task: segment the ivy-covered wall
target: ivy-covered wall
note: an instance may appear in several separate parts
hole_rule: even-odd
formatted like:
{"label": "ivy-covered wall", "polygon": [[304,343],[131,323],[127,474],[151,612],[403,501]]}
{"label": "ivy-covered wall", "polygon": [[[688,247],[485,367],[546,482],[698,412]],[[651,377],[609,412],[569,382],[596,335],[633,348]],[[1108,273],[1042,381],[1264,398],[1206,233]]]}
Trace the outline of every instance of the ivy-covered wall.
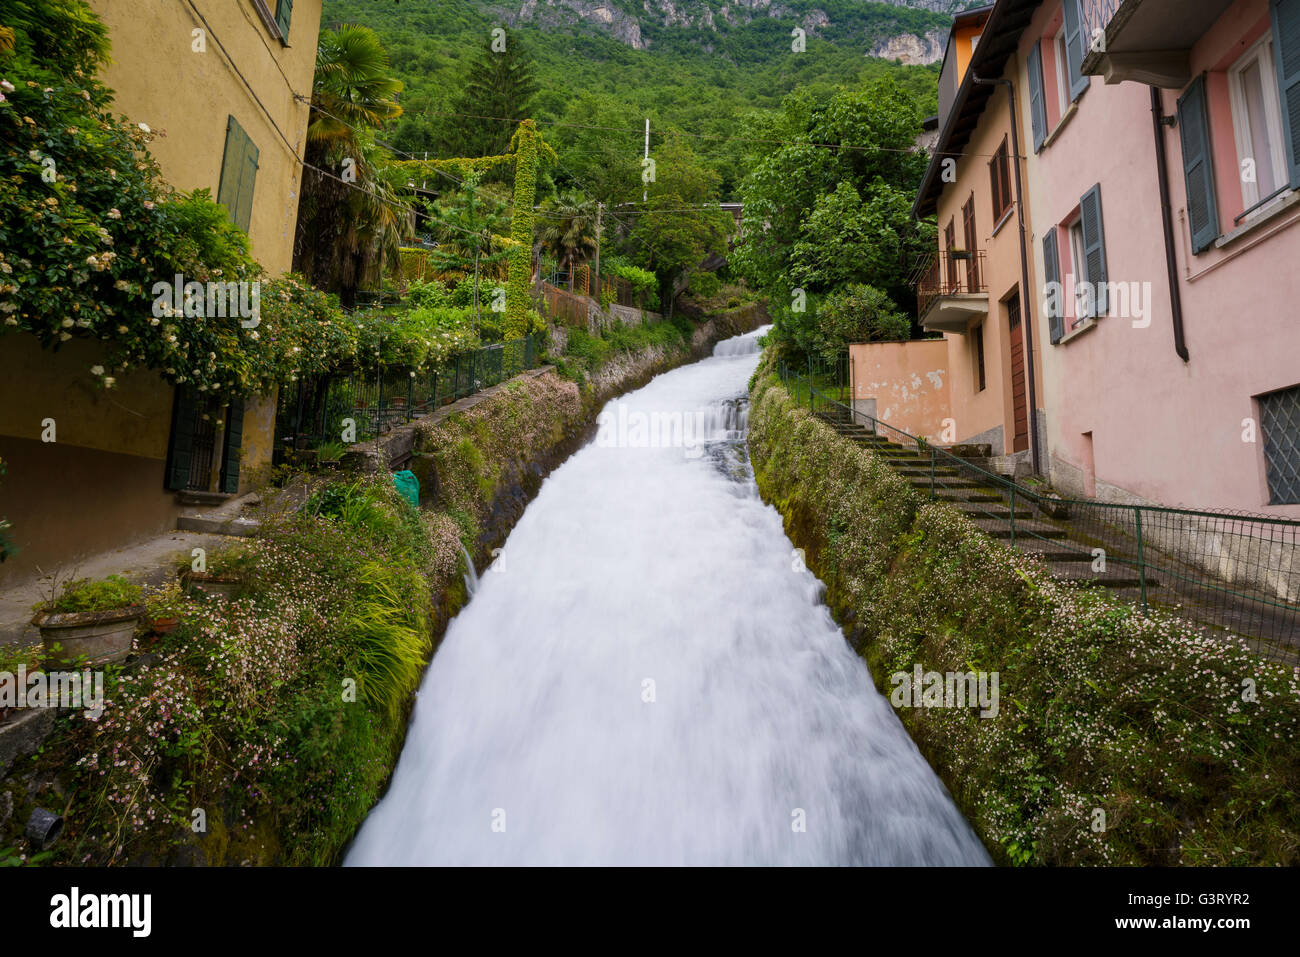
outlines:
{"label": "ivy-covered wall", "polygon": [[1294,744],[1300,725],[1300,671],[1256,657],[1243,643],[1202,636],[1184,621],[1157,612],[1147,616],[1101,589],[1081,589],[1054,581],[1043,564],[988,537],[951,506],[926,501],[877,454],[845,440],[794,402],[765,361],[751,384],[750,451],[760,492],[783,514],[788,534],[827,587],[827,603],[887,697],[898,672],[998,672],[1000,705],[996,717],[980,717],[979,708],[899,707],[902,721],[997,860],[1013,865],[1300,864],[1300,754]]}

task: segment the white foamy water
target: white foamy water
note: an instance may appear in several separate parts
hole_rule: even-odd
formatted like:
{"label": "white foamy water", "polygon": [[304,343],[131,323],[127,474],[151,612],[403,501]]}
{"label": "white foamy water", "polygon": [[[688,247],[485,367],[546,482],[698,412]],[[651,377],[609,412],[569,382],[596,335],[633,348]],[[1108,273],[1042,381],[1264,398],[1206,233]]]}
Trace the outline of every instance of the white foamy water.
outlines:
{"label": "white foamy water", "polygon": [[743,443],[746,384],[757,362],[756,338],[762,331],[719,344],[713,357],[665,374],[623,400],[633,414],[669,416],[711,410],[711,435],[700,447],[653,447],[593,441],[551,474],[444,638],[421,687],[409,734],[389,792],[370,814],[348,855],[347,864],[983,864],[987,855],[820,602],[821,584],[796,560],[778,514],[758,498]]}

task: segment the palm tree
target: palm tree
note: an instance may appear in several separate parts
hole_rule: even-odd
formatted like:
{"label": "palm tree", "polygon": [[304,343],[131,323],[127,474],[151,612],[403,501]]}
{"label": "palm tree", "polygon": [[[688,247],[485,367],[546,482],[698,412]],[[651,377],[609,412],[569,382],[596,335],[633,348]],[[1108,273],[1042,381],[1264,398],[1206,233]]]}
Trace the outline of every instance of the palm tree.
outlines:
{"label": "palm tree", "polygon": [[375,127],[402,114],[396,98],[403,84],[389,75],[388,57],[374,31],[366,27],[347,25],[325,33],[319,42],[294,253],[294,268],[308,276],[314,284],[339,294],[345,305],[352,306],[358,286],[375,278],[386,264],[397,266],[401,238],[413,232],[414,218],[401,172],[391,167],[392,155],[375,140]]}
{"label": "palm tree", "polygon": [[576,256],[596,249],[596,203],[578,191],[569,190],[547,201],[543,206],[541,213],[542,224],[539,230],[539,238],[544,248],[558,259],[565,262],[569,276],[569,288],[572,293],[574,286],[573,263]]}

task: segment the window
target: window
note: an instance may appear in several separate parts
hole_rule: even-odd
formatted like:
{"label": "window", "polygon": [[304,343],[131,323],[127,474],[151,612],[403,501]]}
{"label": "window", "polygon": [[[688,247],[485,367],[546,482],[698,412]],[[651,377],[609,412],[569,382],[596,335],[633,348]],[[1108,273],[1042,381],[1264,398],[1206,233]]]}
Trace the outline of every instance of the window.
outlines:
{"label": "window", "polygon": [[1070,329],[1077,328],[1088,316],[1088,310],[1085,298],[1086,266],[1082,222],[1080,218],[1067,226],[1071,261],[1071,275],[1067,282],[1067,287],[1072,284],[1074,304],[1074,319]]}
{"label": "window", "polygon": [[259,152],[257,148],[234,117],[230,115],[227,122],[227,134],[217,197],[217,201],[228,208],[230,221],[247,232],[249,228]]}
{"label": "window", "polygon": [[965,249],[968,255],[966,263],[966,283],[967,292],[974,293],[980,291],[981,287],[978,258],[976,254],[977,240],[974,193],[972,192],[963,207],[963,221]]}
{"label": "window", "polygon": [[1283,146],[1282,123],[1270,34],[1266,35],[1228,70],[1228,79],[1235,139],[1242,183],[1244,207],[1247,211],[1270,198],[1287,185],[1286,164]]}
{"label": "window", "polygon": [[1266,474],[1270,505],[1300,503],[1300,385],[1259,397],[1260,425],[1266,465]]}
{"label": "window", "polygon": [[983,323],[975,327],[972,333],[973,356],[975,367],[974,371],[975,387],[976,392],[984,391],[986,387],[985,364],[983,329]]}
{"label": "window", "polygon": [[1007,137],[1005,136],[989,164],[992,196],[993,219],[996,224],[1011,206],[1009,159]]}
{"label": "window", "polygon": [[1053,53],[1056,75],[1058,117],[1063,116],[1071,104],[1066,49],[1066,34],[1064,24],[1053,40]]}

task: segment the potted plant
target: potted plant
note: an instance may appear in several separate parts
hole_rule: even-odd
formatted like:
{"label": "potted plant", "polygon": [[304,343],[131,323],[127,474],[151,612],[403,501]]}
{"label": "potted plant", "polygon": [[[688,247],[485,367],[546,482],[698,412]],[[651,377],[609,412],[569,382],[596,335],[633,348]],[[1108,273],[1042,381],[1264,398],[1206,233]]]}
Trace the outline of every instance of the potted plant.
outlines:
{"label": "potted plant", "polygon": [[317,460],[321,465],[332,468],[337,467],[346,451],[346,446],[341,442],[331,441],[322,443],[316,447]]}
{"label": "potted plant", "polygon": [[145,598],[145,619],[153,635],[158,636],[169,634],[174,631],[188,610],[188,604],[178,582],[172,582]]}
{"label": "potted plant", "polygon": [[56,665],[80,663],[96,665],[123,660],[132,651],[134,630],[146,610],[140,603],[141,589],[117,574],[98,581],[81,579],[65,582],[60,592],[53,582],[50,597],[36,605],[32,624],[40,630],[48,661]]}

